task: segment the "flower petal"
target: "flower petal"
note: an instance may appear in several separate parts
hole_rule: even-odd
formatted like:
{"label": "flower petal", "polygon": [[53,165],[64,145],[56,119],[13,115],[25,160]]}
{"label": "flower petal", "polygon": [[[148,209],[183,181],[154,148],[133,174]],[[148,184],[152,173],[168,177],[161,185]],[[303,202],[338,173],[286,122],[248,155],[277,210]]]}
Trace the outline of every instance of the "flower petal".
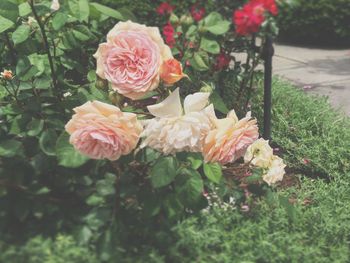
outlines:
{"label": "flower petal", "polygon": [[155,116],[156,117],[165,118],[174,117],[178,117],[182,115],[182,107],[180,99],[179,91],[178,87],[174,92],[169,95],[166,99],[161,102],[157,104],[148,106],[147,108],[151,114]]}
{"label": "flower petal", "polygon": [[187,96],[184,101],[184,109],[186,114],[190,113],[191,112],[197,112],[203,110],[208,103],[208,98],[209,100],[210,93],[206,92],[198,92]]}

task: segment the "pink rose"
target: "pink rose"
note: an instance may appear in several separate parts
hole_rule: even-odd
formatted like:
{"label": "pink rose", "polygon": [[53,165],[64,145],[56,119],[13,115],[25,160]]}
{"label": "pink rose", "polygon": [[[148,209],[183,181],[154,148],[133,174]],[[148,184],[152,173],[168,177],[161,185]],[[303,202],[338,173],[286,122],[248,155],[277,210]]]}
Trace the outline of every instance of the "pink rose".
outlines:
{"label": "pink rose", "polygon": [[91,101],[93,102],[88,102],[74,109],[75,113],[70,121],[66,124],[65,129],[70,135],[70,142],[75,148],[75,149],[93,159],[102,159],[117,160],[120,156],[129,154],[136,146],[138,142],[140,133],[142,132],[142,125],[139,123],[135,114],[122,112],[118,107],[97,101]]}
{"label": "pink rose", "polygon": [[251,119],[249,115],[239,121],[234,111],[230,111],[227,118],[216,120],[216,128],[210,131],[205,140],[203,151],[203,155],[206,162],[216,162],[223,164],[233,162],[244,155],[248,147],[255,141],[256,141],[259,135],[258,131],[257,122],[255,119]]}
{"label": "pink rose", "polygon": [[113,89],[119,93],[131,99],[140,99],[148,92],[157,88],[159,84],[159,80],[160,68],[164,61],[173,58],[169,47],[165,45],[158,28],[154,27],[149,27],[128,21],[117,23],[107,36],[107,42],[100,44],[98,49],[94,56],[97,60],[97,68],[96,72],[98,76],[111,82]]}

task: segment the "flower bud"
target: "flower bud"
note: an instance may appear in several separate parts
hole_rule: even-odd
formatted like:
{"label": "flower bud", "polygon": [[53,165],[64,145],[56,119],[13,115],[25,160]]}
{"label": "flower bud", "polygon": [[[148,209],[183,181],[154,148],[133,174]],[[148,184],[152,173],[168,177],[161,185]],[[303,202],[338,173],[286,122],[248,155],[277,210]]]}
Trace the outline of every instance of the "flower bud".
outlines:
{"label": "flower bud", "polygon": [[187,75],[183,73],[181,64],[178,60],[174,59],[171,59],[164,61],[161,67],[160,76],[166,85],[172,85],[183,78],[183,77],[187,77]]}
{"label": "flower bud", "polygon": [[212,83],[208,84],[210,83],[207,83],[203,82],[204,86],[201,87],[200,92],[207,92],[212,93],[214,89],[214,87]]}
{"label": "flower bud", "polygon": [[173,13],[172,12],[169,19],[171,24],[175,25],[179,23],[179,19],[178,16],[177,16]]}
{"label": "flower bud", "polygon": [[7,80],[12,80],[13,78],[13,74],[11,70],[4,70],[4,71],[0,73],[2,79]]}
{"label": "flower bud", "polygon": [[108,81],[105,80],[100,78],[97,78],[95,82],[95,87],[99,89],[106,90],[108,89]]}
{"label": "flower bud", "polygon": [[194,21],[192,17],[187,15],[182,15],[180,19],[180,23],[184,25],[188,26],[192,25]]}
{"label": "flower bud", "polygon": [[113,91],[109,92],[109,98],[112,104],[117,105],[121,105],[123,100],[123,97],[117,93]]}

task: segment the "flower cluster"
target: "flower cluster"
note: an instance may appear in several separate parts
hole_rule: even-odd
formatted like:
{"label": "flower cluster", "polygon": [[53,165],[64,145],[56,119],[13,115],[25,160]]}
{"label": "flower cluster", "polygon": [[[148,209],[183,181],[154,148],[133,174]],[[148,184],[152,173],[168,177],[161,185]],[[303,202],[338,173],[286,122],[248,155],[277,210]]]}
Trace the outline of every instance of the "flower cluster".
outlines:
{"label": "flower cluster", "polygon": [[275,0],[252,0],[244,5],[242,9],[234,11],[232,19],[236,26],[236,30],[237,34],[243,36],[258,32],[263,22],[265,21],[267,13],[269,13],[274,16],[278,14],[278,9]]}
{"label": "flower cluster", "polygon": [[256,167],[262,168],[264,172],[263,175],[263,180],[270,185],[282,180],[285,173],[284,167],[286,166],[281,158],[273,154],[273,150],[270,146],[268,141],[263,139],[259,139],[252,144],[247,150],[244,157],[245,162],[249,163]]}
{"label": "flower cluster", "polygon": [[[122,112],[118,107],[97,101],[87,102],[83,105],[74,109],[75,113],[72,118],[66,125],[66,130],[70,135],[70,142],[79,152],[93,159],[103,159],[116,160],[136,149],[139,141],[141,149],[147,147],[155,149],[165,155],[187,152],[201,153],[206,163],[217,163],[224,165],[232,163],[244,156],[245,161],[254,166],[263,168],[265,173],[263,178],[268,184],[272,184],[282,179],[285,166],[280,158],[274,155],[267,141],[258,140],[259,135],[257,121],[248,114],[240,120],[233,109],[225,118],[220,119],[216,116],[213,104],[209,102],[210,92],[199,92],[186,96],[182,105],[180,95],[180,87],[176,89],[160,102],[146,107],[153,118],[139,121],[136,114],[128,112]],[[95,55],[97,62],[97,75],[109,81],[112,89],[120,94],[132,99],[137,99],[141,97],[147,92],[158,88],[160,80],[165,84],[159,88],[167,89],[186,75],[183,73],[181,63],[173,58],[169,48],[163,41],[157,28],[151,28],[128,21],[119,23],[107,34],[107,42],[100,45]],[[219,56],[218,67],[222,68],[228,65],[229,57],[223,53]],[[165,89],[160,94],[169,92]]]}

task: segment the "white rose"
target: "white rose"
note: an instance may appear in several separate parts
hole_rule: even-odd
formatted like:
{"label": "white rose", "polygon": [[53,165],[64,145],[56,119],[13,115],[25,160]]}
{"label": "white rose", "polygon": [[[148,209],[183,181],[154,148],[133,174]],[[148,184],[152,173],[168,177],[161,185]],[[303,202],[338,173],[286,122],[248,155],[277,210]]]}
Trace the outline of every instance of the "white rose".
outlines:
{"label": "white rose", "polygon": [[285,168],[286,166],[281,158],[277,156],[273,156],[273,158],[270,164],[270,166],[266,174],[263,175],[263,179],[266,183],[270,185],[274,184],[279,181],[282,181],[283,177],[285,173]]}
{"label": "white rose", "polygon": [[184,110],[182,107],[179,92],[179,87],[172,94],[159,104],[148,106],[149,112],[157,118],[155,118],[144,122],[145,127],[143,132],[141,135],[144,139],[141,145],[141,148],[148,146],[157,150],[165,154],[173,154],[177,152],[187,151],[190,152],[200,152],[203,146],[204,139],[212,127],[212,120],[215,116],[213,105],[206,106],[208,103],[209,93],[197,93],[187,96],[184,101]]}
{"label": "white rose", "polygon": [[274,156],[273,154],[273,150],[270,146],[268,140],[265,140],[261,138],[257,140],[250,146],[249,146],[245,154],[244,159],[245,162],[251,162],[251,164],[258,167],[265,168],[269,167],[272,160]]}

